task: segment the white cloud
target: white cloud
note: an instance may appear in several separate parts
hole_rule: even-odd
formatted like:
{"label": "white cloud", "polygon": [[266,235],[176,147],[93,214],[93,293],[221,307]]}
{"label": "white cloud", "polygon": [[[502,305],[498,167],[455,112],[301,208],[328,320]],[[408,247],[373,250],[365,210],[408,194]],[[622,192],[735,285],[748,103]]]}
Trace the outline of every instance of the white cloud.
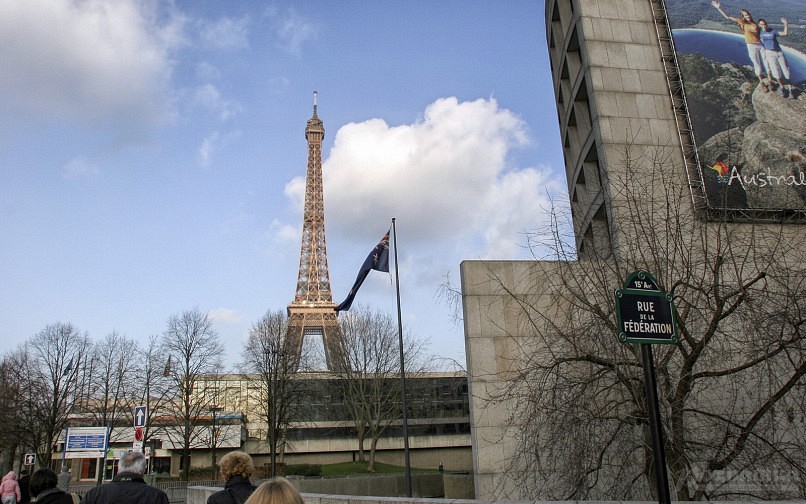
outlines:
{"label": "white cloud", "polygon": [[209,63],[205,62],[201,62],[196,65],[196,75],[199,79],[204,81],[217,80],[221,78],[221,71],[215,66]]}
{"label": "white cloud", "polygon": [[209,83],[198,87],[194,92],[194,102],[217,114],[222,121],[226,121],[236,114],[242,111],[242,107],[238,103],[226,100],[222,96],[216,87]]}
{"label": "white cloud", "polygon": [[[338,235],[371,243],[393,217],[398,218],[398,227],[405,227],[409,251],[422,257],[421,270],[433,261],[433,274],[445,274],[444,261],[434,255],[444,255],[445,261],[455,264],[461,259],[524,257],[522,246],[526,241],[522,233],[539,226],[549,205],[547,193],[562,193],[562,187],[551,180],[548,167],[517,167],[508,165],[508,154],[529,142],[528,131],[523,121],[492,99],[460,103],[456,98],[443,98],[426,107],[423,119],[413,124],[390,126],[377,118],[339,128],[323,170],[328,233],[330,239]],[[304,177],[298,177],[286,185],[286,193],[300,208],[304,193]]]}
{"label": "white cloud", "polygon": [[80,157],[72,160],[64,166],[62,171],[64,179],[72,179],[83,178],[83,177],[96,175],[100,173],[100,169],[95,165],[90,164],[85,158]]}
{"label": "white cloud", "polygon": [[169,117],[170,83],[172,68],[170,52],[182,44],[182,26],[185,20],[174,12],[156,12],[159,4],[129,0],[28,0],[0,2],[0,111],[35,120],[55,118],[106,127],[122,136],[138,133]]}
{"label": "white cloud", "polygon": [[301,16],[293,9],[288,9],[283,13],[279,13],[274,9],[270,9],[268,12],[270,16],[274,18],[275,28],[276,34],[279,40],[278,45],[285,51],[298,57],[301,53],[302,47],[307,41],[316,39],[317,33],[317,28],[315,24]]}
{"label": "white cloud", "polygon": [[249,30],[248,32],[249,21],[246,17],[235,19],[225,17],[213,22],[202,22],[200,32],[200,36],[203,43],[208,47],[212,47],[220,49],[234,49],[247,48],[249,45],[248,40]]}
{"label": "white cloud", "polygon": [[202,142],[198,150],[199,161],[201,165],[206,167],[211,164],[211,158],[214,152],[217,148],[220,141],[220,132],[214,131],[207,136]]}
{"label": "white cloud", "polygon": [[275,219],[271,224],[270,233],[276,243],[299,243],[301,230],[299,225],[293,226],[295,225],[285,224]]}
{"label": "white cloud", "polygon": [[199,163],[204,167],[209,167],[212,163],[212,158],[214,154],[228,145],[235,139],[240,137],[240,132],[235,131],[223,134],[218,131],[213,131],[206,136],[199,147],[197,152]]}
{"label": "white cloud", "polygon": [[228,325],[240,324],[242,321],[242,316],[237,311],[227,308],[215,308],[217,309],[210,310],[208,314],[211,319],[217,323]]}

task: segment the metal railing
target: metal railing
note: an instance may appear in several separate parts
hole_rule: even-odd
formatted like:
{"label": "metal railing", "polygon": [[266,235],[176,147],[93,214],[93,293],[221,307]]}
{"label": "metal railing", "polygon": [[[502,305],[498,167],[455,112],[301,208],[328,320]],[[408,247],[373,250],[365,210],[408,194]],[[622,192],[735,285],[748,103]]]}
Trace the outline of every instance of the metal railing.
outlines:
{"label": "metal railing", "polygon": [[[222,480],[195,480],[190,482],[184,481],[157,481],[153,486],[166,492],[171,504],[185,503],[187,500],[187,486],[200,486],[223,487],[226,481]],[[71,483],[69,486],[69,492],[77,494],[82,497],[91,489],[98,485],[95,483]]]}

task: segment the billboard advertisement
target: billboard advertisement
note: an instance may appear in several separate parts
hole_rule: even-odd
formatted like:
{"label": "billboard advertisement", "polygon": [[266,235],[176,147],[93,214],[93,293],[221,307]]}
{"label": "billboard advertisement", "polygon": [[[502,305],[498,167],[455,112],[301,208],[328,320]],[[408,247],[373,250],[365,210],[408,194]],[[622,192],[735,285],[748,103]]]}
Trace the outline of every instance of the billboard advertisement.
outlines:
{"label": "billboard advertisement", "polygon": [[700,164],[699,173],[690,173],[690,177],[701,178],[709,208],[806,211],[806,1],[799,0],[666,0],[667,12],[683,81]]}

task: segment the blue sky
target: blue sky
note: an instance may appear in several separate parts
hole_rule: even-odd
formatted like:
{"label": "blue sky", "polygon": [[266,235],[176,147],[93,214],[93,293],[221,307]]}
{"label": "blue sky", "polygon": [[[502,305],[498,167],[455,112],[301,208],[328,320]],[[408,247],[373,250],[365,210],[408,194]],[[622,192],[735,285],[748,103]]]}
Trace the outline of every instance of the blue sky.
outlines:
{"label": "blue sky", "polygon": [[[70,322],[98,341],[113,330],[139,341],[163,332],[168,317],[194,307],[210,313],[228,350],[228,363],[237,360],[249,326],[268,310],[284,309],[293,297],[297,277],[307,148],[303,130],[313,108],[313,90],[318,91],[318,111],[326,130],[323,151],[327,240],[334,302],[345,297],[364,258],[396,217],[403,320],[408,332],[429,340],[432,353],[464,361],[463,329],[435,296],[447,273],[458,284],[461,260],[530,258],[523,232],[543,225],[550,196],[561,203],[567,199],[546,45],[542,1],[510,1],[302,2],[114,0],[25,0],[0,3],[0,331],[6,352],[53,322]],[[395,294],[388,275],[372,272],[355,302],[395,313]]]}

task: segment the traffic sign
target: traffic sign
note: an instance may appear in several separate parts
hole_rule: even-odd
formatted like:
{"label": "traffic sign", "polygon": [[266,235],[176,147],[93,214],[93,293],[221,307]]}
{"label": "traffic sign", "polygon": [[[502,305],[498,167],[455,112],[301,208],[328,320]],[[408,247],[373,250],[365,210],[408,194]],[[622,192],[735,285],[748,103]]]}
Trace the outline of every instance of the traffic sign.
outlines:
{"label": "traffic sign", "polygon": [[134,451],[141,452],[143,451],[143,442],[141,441],[134,441],[132,446],[132,450]]}
{"label": "traffic sign", "polygon": [[134,440],[140,442],[144,441],[143,440],[143,428],[141,427],[136,427],[134,430]]}
{"label": "traffic sign", "polygon": [[28,453],[24,455],[24,465],[36,465],[36,454],[34,453]]}
{"label": "traffic sign", "polygon": [[656,343],[675,344],[678,340],[676,325],[674,317],[675,311],[672,296],[658,287],[657,282],[650,273],[643,271],[636,271],[629,276],[625,282],[624,287],[615,291],[618,322],[619,338],[622,342],[633,343]]}
{"label": "traffic sign", "polygon": [[145,427],[147,418],[147,407],[143,405],[144,406],[136,406],[134,410],[134,428],[141,428]]}

